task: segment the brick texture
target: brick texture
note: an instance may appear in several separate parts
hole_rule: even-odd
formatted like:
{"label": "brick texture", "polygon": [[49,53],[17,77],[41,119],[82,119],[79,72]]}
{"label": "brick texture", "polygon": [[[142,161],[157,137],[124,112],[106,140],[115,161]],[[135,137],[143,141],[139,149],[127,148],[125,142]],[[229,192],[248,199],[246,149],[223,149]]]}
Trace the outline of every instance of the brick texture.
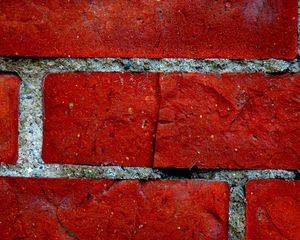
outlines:
{"label": "brick texture", "polygon": [[151,166],[154,155],[154,167],[165,167],[188,168],[195,166],[202,168],[271,168],[296,169],[300,168],[299,154],[300,148],[300,136],[299,93],[300,75],[286,74],[277,76],[264,74],[234,73],[220,75],[216,74],[176,73],[163,74],[153,73],[64,73],[47,75],[44,84],[44,103],[45,107],[44,128],[43,159],[48,163],[136,166]]}
{"label": "brick texture", "polygon": [[[300,113],[299,26],[300,0],[0,0],[0,103],[0,240],[228,240],[300,240]],[[17,74],[23,79],[19,98],[20,79]]]}
{"label": "brick texture", "polygon": [[130,181],[63,179],[36,179],[14,178],[0,178],[0,236],[1,240],[12,239],[106,239],[128,239],[143,240],[196,239],[219,240],[227,239],[227,223],[229,190],[226,183],[194,180],[190,181],[158,181],[140,182],[136,180]]}
{"label": "brick texture", "polygon": [[159,58],[163,57],[218,58],[282,58],[293,59],[297,54],[297,0],[236,0],[232,1],[182,0],[175,1],[171,0],[159,1],[148,0],[142,1],[135,0],[131,1],[65,1],[57,0],[47,1],[43,0],[25,1],[6,0],[0,2],[0,56],[39,56],[128,57],[142,57]]}
{"label": "brick texture", "polygon": [[247,219],[246,234],[246,240],[278,240],[289,239],[300,240],[300,181],[263,180],[253,180],[248,182],[246,187],[247,209],[246,215]]}
{"label": "brick texture", "polygon": [[15,163],[17,160],[18,152],[17,147],[18,149],[18,96],[20,79],[16,75],[4,73],[0,73],[0,163],[11,164]]}
{"label": "brick texture", "polygon": [[44,82],[44,129],[43,158],[46,163],[58,163],[104,165],[143,166],[151,166],[152,162],[154,134],[158,111],[158,74],[152,73],[133,74],[127,73],[65,73],[47,75]]}
{"label": "brick texture", "polygon": [[234,73],[221,75],[205,74],[185,74],[176,73],[162,75],[160,81],[161,97],[159,119],[156,141],[154,167],[170,167],[189,168],[196,166],[203,168],[242,168],[299,169],[300,165],[300,130],[299,126],[300,120],[299,105],[300,97],[299,93],[300,75],[287,74],[278,76],[261,74]]}

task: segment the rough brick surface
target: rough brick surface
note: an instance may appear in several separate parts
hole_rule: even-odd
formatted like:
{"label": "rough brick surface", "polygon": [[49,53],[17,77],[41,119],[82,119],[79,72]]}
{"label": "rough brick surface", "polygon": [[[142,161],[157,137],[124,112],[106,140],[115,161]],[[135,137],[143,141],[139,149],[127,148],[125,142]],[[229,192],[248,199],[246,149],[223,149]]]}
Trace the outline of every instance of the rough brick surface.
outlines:
{"label": "rough brick surface", "polygon": [[300,240],[300,182],[298,181],[265,180],[253,180],[248,182],[246,188],[247,207],[246,218],[247,216],[246,237],[247,240],[282,240],[289,239]]}
{"label": "rough brick surface", "polygon": [[181,57],[204,58],[212,57],[233,58],[294,58],[297,53],[297,0],[243,0],[225,1],[195,0],[189,1],[183,0],[175,1],[171,0],[159,1],[148,0],[142,1],[64,1],[58,0],[46,1],[42,0],[26,1],[5,0],[0,2],[0,55],[11,56],[67,56],[134,57]]}
{"label": "rough brick surface", "polygon": [[243,168],[300,169],[300,164],[300,120],[299,105],[300,97],[299,93],[300,75],[278,75],[278,76],[259,74],[236,73],[220,75],[188,74],[175,73],[162,75],[160,82],[161,95],[159,121],[157,132],[154,167],[170,167],[189,168],[195,166],[202,168]]}
{"label": "rough brick surface", "polygon": [[15,163],[17,159],[18,153],[18,101],[19,83],[19,79],[16,75],[3,73],[0,73],[0,163],[11,164]]}
{"label": "rough brick surface", "polygon": [[45,162],[50,163],[84,164],[101,165],[146,166],[151,166],[152,162],[153,141],[158,111],[157,91],[158,87],[158,74],[152,73],[135,74],[125,73],[80,73],[51,74],[46,76],[44,83],[44,129],[43,158]]}
{"label": "rough brick surface", "polygon": [[227,239],[227,223],[229,190],[227,184],[222,182],[197,181],[153,181],[147,182],[129,181],[97,180],[63,179],[35,179],[13,178],[0,178],[0,236],[1,240],[12,239],[117,239],[123,240],[128,239],[142,240],[197,239],[218,240]]}

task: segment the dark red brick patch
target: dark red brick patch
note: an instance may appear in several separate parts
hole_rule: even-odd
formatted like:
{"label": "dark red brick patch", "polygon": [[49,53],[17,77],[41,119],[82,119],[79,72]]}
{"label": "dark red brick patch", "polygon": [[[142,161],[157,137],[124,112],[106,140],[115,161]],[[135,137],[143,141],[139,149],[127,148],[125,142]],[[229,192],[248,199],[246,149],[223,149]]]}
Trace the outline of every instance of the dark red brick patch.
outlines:
{"label": "dark red brick patch", "polygon": [[196,166],[202,168],[241,168],[300,169],[300,110],[299,106],[300,98],[300,74],[270,75],[262,74],[234,73],[221,75],[197,74],[186,74],[174,73],[161,75],[160,81],[161,97],[159,119],[156,142],[154,167],[166,167],[189,168]]}
{"label": "dark red brick patch", "polygon": [[127,181],[73,179],[42,179],[0,178],[0,238],[4,240],[9,239],[111,239],[120,240],[128,239],[143,240],[196,239],[219,240],[227,240],[227,225],[229,192],[228,185],[223,182],[201,181],[197,180],[185,181],[158,181],[140,182],[136,180]]}
{"label": "dark red brick patch", "polygon": [[0,73],[0,163],[10,164],[14,164],[17,160],[18,156],[18,103],[19,87],[20,79],[16,75],[4,73]]}
{"label": "dark red brick patch", "polygon": [[65,1],[57,0],[47,1],[43,0],[25,1],[6,0],[0,2],[0,56],[28,56],[117,57],[147,57],[151,58],[174,57],[201,58],[254,58],[276,58],[293,59],[297,54],[297,0],[237,0],[233,1],[183,0],[174,1],[170,0],[158,1],[148,0],[140,1],[136,0],[130,1]]}
{"label": "dark red brick patch", "polygon": [[127,73],[67,73],[47,75],[44,82],[44,129],[43,158],[46,163],[84,164],[99,165],[146,166],[152,166],[153,143],[158,111],[158,74],[152,73],[131,74]]}
{"label": "dark red brick patch", "polygon": [[287,239],[300,239],[300,181],[266,180],[253,180],[248,182],[246,188],[247,209],[246,216],[247,221],[246,230],[246,240],[264,240]]}

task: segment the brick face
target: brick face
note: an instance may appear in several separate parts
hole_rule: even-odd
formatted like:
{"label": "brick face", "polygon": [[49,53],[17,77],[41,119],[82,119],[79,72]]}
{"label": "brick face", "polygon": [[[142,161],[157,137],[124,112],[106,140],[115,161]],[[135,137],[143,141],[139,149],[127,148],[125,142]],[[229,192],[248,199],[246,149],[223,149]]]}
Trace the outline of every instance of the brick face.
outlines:
{"label": "brick face", "polygon": [[247,220],[246,233],[246,240],[264,240],[287,239],[300,239],[300,220],[299,222],[300,214],[300,181],[266,180],[253,180],[248,182],[246,187],[247,209],[246,216]]}
{"label": "brick face", "polygon": [[17,161],[18,149],[17,151],[18,145],[18,101],[19,83],[19,79],[16,75],[4,73],[0,73],[0,163],[11,164],[15,163]]}
{"label": "brick face", "polygon": [[0,207],[0,238],[4,240],[9,239],[20,239],[24,238],[33,239],[131,239],[140,240],[145,239],[149,240],[153,239],[199,239],[220,240],[227,239],[227,223],[229,192],[227,184],[222,182],[202,181],[197,180],[189,181],[156,181],[140,182],[136,180],[130,181],[63,179],[36,179],[14,178],[0,178],[0,199],[2,203]]}
{"label": "brick face", "polygon": [[271,168],[296,169],[300,167],[299,157],[300,142],[298,137],[300,133],[299,127],[300,117],[298,108],[299,96],[298,89],[300,78],[299,74],[271,75],[264,74],[234,73],[226,74],[170,73],[166,74],[152,73],[64,73],[47,75],[44,84],[44,103],[45,107],[44,126],[43,160],[48,163],[136,166],[152,166],[154,157],[154,167],[163,167],[190,168],[194,166],[201,168],[208,168],[257,169]]}
{"label": "brick face", "polygon": [[44,81],[44,127],[43,160],[48,163],[58,163],[104,165],[143,166],[151,166],[155,125],[158,109],[157,91],[158,87],[158,74],[152,73],[133,74],[127,73],[65,73],[47,75]]}
{"label": "brick face", "polygon": [[188,1],[184,0],[174,1],[170,0],[160,1],[147,0],[143,1],[66,1],[54,0],[50,1],[38,0],[29,2],[23,1],[5,0],[0,3],[0,56],[41,56],[124,57],[146,57],[150,58],[175,57],[204,58],[232,58],[236,59],[249,58],[278,58],[293,59],[297,54],[297,0],[270,0],[266,1],[256,0],[215,1],[199,0]]}
{"label": "brick face", "polygon": [[300,133],[299,124],[300,120],[299,107],[299,93],[300,75],[292,75],[288,74],[276,76],[263,74],[233,73],[220,75],[210,74],[195,74],[191,73],[185,74],[176,73],[162,75],[160,81],[161,97],[159,119],[156,141],[154,167],[170,167],[189,168],[196,166],[203,168],[244,168],[299,169],[300,142],[299,137]]}

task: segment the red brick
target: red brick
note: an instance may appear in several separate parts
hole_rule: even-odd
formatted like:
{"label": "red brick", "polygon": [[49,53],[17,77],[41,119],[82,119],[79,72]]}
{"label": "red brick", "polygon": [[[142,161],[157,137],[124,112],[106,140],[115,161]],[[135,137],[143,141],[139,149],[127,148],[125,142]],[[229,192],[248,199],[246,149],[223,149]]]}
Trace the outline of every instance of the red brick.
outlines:
{"label": "red brick", "polygon": [[132,239],[137,240],[190,239],[227,240],[227,223],[229,190],[226,183],[194,180],[190,181],[158,181],[140,182],[136,180],[126,181],[74,179],[36,179],[14,178],[0,178],[0,236],[1,240],[12,239],[104,239]]}
{"label": "red brick", "polygon": [[19,84],[20,80],[16,75],[4,73],[0,73],[0,163],[11,164],[16,163],[18,156],[18,100]]}
{"label": "red brick", "polygon": [[220,0],[216,1],[200,0],[181,0],[175,1],[171,0],[157,1],[150,0],[114,1],[94,1],[86,0],[79,1],[43,0],[25,1],[5,0],[0,3],[0,55],[7,56],[28,56],[119,57],[148,57],[152,58],[173,57],[204,58],[282,58],[293,59],[297,54],[297,0],[238,0],[230,1]]}
{"label": "red brick", "polygon": [[300,75],[271,75],[259,74],[235,73],[220,75],[186,74],[175,73],[163,75],[160,80],[161,96],[159,119],[156,142],[154,167],[170,167],[189,168],[195,166],[202,168],[267,168],[300,169],[300,127],[300,114],[299,109],[300,95],[299,91],[300,83]]}
{"label": "red brick", "polygon": [[253,180],[248,182],[246,188],[247,208],[246,216],[247,220],[246,235],[246,240],[278,240],[289,239],[300,240],[300,181],[263,180]]}
{"label": "red brick", "polygon": [[158,74],[152,73],[131,74],[127,73],[84,73],[67,73],[47,75],[44,82],[44,131],[43,158],[46,163],[57,163],[103,165],[144,166],[151,166],[154,134],[158,112],[157,90],[158,84]]}

